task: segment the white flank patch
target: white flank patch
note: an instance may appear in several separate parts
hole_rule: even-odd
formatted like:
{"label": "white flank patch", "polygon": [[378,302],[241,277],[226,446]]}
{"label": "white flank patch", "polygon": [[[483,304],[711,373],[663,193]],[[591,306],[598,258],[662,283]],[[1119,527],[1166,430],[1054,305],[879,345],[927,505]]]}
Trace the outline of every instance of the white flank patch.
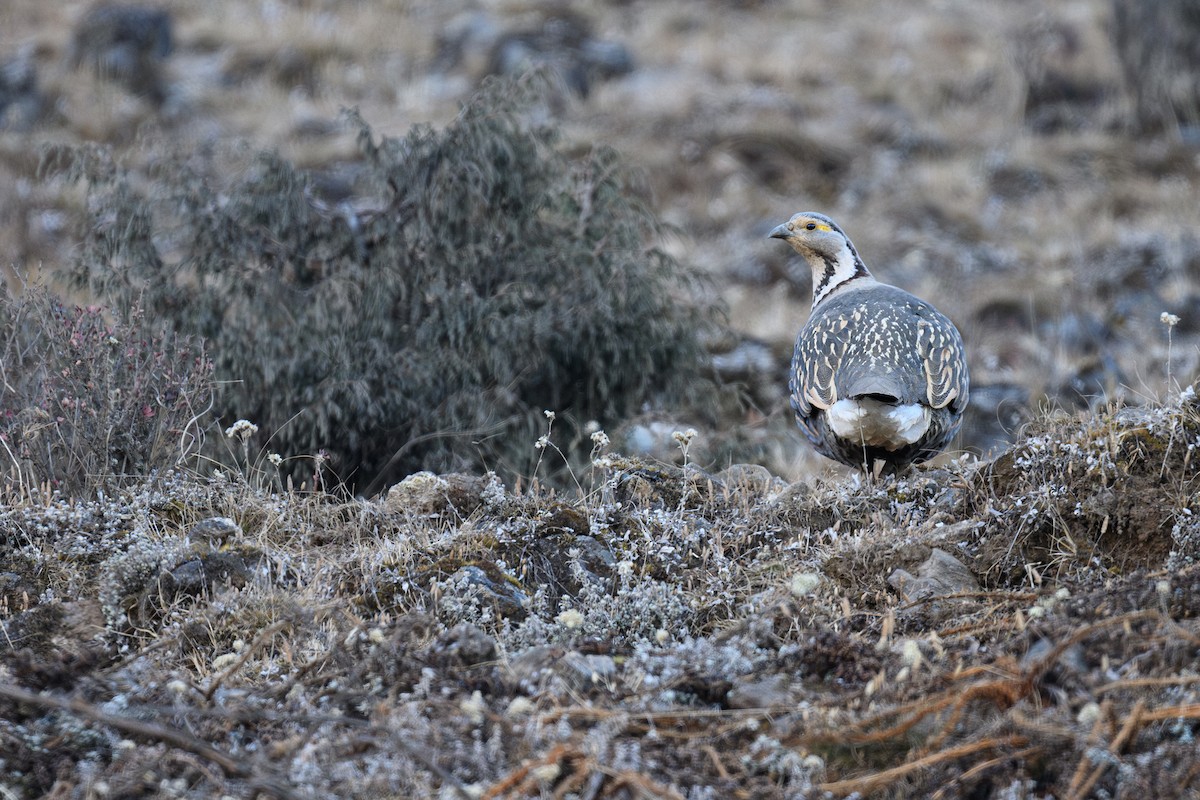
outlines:
{"label": "white flank patch", "polygon": [[828,409],[827,418],[831,429],[842,439],[891,450],[895,450],[918,441],[925,434],[930,422],[930,409],[919,404],[893,405],[869,398],[839,400]]}

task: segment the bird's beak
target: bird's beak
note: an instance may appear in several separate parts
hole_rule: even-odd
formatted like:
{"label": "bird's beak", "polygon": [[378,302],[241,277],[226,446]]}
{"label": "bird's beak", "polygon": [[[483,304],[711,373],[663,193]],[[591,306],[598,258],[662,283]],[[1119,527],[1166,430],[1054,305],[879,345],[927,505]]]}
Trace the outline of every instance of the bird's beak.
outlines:
{"label": "bird's beak", "polygon": [[793,232],[787,228],[787,223],[783,223],[773,229],[769,235],[769,238],[774,238],[787,239],[791,237]]}

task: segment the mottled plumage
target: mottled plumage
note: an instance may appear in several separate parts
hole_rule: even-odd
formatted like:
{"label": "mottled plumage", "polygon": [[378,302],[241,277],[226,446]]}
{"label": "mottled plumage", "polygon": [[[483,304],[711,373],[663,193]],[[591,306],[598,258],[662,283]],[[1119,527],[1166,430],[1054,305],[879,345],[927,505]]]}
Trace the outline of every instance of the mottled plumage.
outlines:
{"label": "mottled plumage", "polygon": [[928,303],[900,289],[874,280],[844,232],[828,216],[803,211],[773,230],[770,236],[786,240],[812,268],[814,298],[812,311],[796,342],[789,385],[798,423],[817,451],[842,463],[869,471],[897,472],[940,453],[957,434],[968,398],[969,381],[962,338],[952,322]]}

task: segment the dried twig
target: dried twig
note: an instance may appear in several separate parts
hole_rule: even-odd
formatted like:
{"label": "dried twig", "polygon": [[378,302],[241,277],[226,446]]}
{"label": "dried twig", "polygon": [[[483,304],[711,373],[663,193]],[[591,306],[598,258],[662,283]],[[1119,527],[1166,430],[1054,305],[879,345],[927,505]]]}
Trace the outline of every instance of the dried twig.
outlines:
{"label": "dried twig", "polygon": [[131,736],[162,742],[198,756],[219,766],[228,777],[243,779],[259,792],[287,800],[299,800],[299,796],[280,778],[263,774],[252,765],[245,763],[197,738],[186,731],[160,724],[109,714],[80,698],[69,699],[35,693],[7,684],[0,684],[0,696],[16,701],[45,708],[53,708],[66,711],[94,722],[123,732]]}
{"label": "dried twig", "polygon": [[629,769],[621,772],[609,773],[613,780],[611,789],[614,796],[623,796],[615,792],[620,789],[627,788],[635,790],[634,796],[658,798],[665,800],[686,800],[683,796],[673,789],[662,785],[643,774]]}
{"label": "dried twig", "polygon": [[712,745],[704,745],[701,749],[710,759],[713,763],[716,770],[720,778],[727,781],[731,776],[721,760],[720,756],[716,750]]}
{"label": "dried twig", "polygon": [[1139,717],[1139,723],[1148,724],[1152,722],[1180,719],[1200,719],[1200,703],[1193,703],[1188,705],[1170,706],[1145,712]]}
{"label": "dried twig", "polygon": [[205,700],[210,701],[217,690],[229,677],[239,670],[252,655],[269,639],[273,637],[292,623],[285,621],[279,621],[262,630],[252,643],[244,648],[232,665],[214,678],[203,693]]}
{"label": "dried twig", "polygon": [[952,786],[961,786],[986,771],[1007,762],[1014,762],[1042,752],[1045,748],[1039,745],[1035,745],[1010,753],[1006,753],[978,764],[958,776],[948,785],[944,786],[932,795],[930,800],[943,800]]}
{"label": "dried twig", "polygon": [[582,754],[565,744],[559,744],[547,751],[541,758],[526,761],[498,782],[489,787],[482,795],[483,800],[494,800],[513,790],[529,786],[531,779],[535,778],[537,768],[557,765],[560,761],[576,758],[583,758]]}
{"label": "dried twig", "polygon": [[1110,692],[1143,687],[1163,687],[1187,685],[1193,683],[1200,683],[1200,676],[1170,676],[1166,677],[1154,677],[1117,680],[1101,686],[1094,690],[1094,694],[1102,694]]}
{"label": "dried twig", "polygon": [[[1139,701],[1116,736],[1109,745],[1108,752],[1114,756],[1120,752],[1128,741],[1137,731],[1144,706],[1143,702]],[[1069,791],[1067,796],[1068,800],[1082,800],[1090,795],[1092,790],[1109,765],[1108,761],[1101,761],[1092,770],[1086,779],[1077,787],[1076,791]]]}
{"label": "dried twig", "polygon": [[948,761],[952,761],[981,752],[1008,747],[1024,747],[1029,743],[1024,736],[1012,735],[1007,737],[991,738],[954,747],[878,773],[819,785],[820,790],[837,794],[864,793],[872,792],[903,778],[912,773]]}
{"label": "dried twig", "polygon": [[1087,774],[1087,768],[1090,762],[1087,751],[1098,743],[1101,729],[1111,713],[1111,705],[1110,701],[1105,701],[1088,735],[1084,752],[1081,756],[1068,787],[1068,798],[1076,795]]}

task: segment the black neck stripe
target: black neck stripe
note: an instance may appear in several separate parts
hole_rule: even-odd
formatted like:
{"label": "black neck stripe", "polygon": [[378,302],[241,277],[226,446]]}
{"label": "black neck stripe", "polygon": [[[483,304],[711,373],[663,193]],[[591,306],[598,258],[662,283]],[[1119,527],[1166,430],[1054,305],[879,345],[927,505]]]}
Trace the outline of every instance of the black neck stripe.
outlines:
{"label": "black neck stripe", "polygon": [[815,296],[819,297],[823,292],[836,273],[838,262],[834,258],[822,255],[821,257],[826,265],[821,279],[814,291]]}

